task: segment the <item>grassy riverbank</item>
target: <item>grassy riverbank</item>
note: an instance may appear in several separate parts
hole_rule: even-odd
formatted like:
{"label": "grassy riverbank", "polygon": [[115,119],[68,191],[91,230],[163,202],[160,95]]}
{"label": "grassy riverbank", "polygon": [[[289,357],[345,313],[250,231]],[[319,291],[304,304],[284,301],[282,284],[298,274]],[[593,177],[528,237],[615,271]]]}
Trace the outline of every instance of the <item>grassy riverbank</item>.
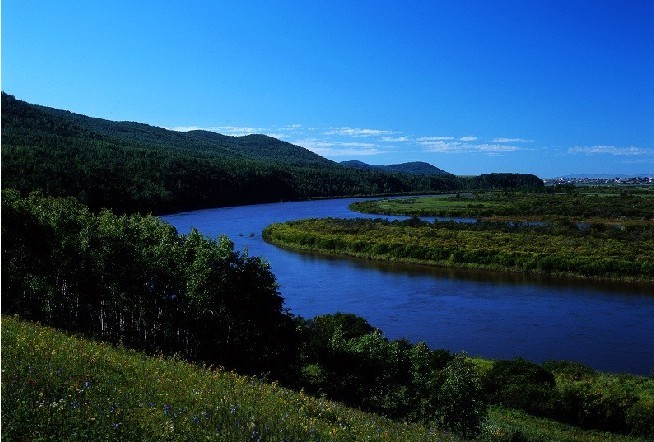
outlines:
{"label": "grassy riverbank", "polygon": [[497,192],[467,193],[443,197],[444,196],[385,199],[357,202],[350,206],[353,210],[365,213],[430,217],[470,217],[488,219],[502,219],[540,221],[565,220],[576,222],[635,223],[652,225],[654,221],[654,188],[650,187],[625,189],[608,187],[604,188],[581,188],[569,193]]}
{"label": "grassy riverbank", "polygon": [[309,219],[268,226],[264,231],[264,238],[275,245],[294,250],[319,252],[353,257],[454,267],[459,267],[622,280],[654,281],[654,228],[645,226],[618,229],[604,226],[587,226],[583,228],[567,223],[543,226],[484,222],[472,224],[448,222],[426,222],[414,219],[403,222],[380,220]]}
{"label": "grassy riverbank", "polygon": [[[215,369],[205,368],[168,358],[149,357],[137,352],[70,336],[58,331],[9,317],[2,317],[3,358],[2,363],[3,440],[184,440],[251,441],[360,440],[399,441],[458,440],[455,436],[439,431],[432,425],[408,424],[361,412],[327,400],[315,398],[254,379]],[[493,406],[480,440],[497,441],[519,440],[534,441],[638,441],[643,439],[585,430]],[[643,401],[654,399],[643,390],[652,380],[634,376],[631,382]],[[608,384],[625,386],[615,377],[610,377]],[[481,370],[490,366],[487,362],[480,365]]]}

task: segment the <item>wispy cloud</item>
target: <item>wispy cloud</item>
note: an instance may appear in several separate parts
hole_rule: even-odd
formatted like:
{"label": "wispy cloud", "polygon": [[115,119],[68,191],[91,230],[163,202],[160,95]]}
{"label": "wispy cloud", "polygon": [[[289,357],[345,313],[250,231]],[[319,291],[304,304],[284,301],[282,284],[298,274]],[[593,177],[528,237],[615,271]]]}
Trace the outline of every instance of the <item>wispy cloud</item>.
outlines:
{"label": "wispy cloud", "polygon": [[329,141],[317,138],[308,138],[304,139],[298,139],[291,142],[320,155],[328,157],[351,156],[368,156],[383,153],[383,151],[378,149],[374,143],[348,142],[341,142]]}
{"label": "wispy cloud", "polygon": [[475,147],[480,151],[485,152],[512,152],[517,151],[522,149],[517,146],[510,145],[488,144],[480,144]]}
{"label": "wispy cloud", "polygon": [[459,141],[466,142],[470,142],[478,140],[478,137],[474,136],[466,136],[459,138]]}
{"label": "wispy cloud", "polygon": [[406,136],[394,137],[383,136],[382,138],[381,136],[381,141],[386,142],[407,142],[411,140],[407,137]]}
{"label": "wispy cloud", "polygon": [[597,145],[593,146],[575,146],[568,149],[568,153],[574,154],[597,155],[629,156],[633,156],[654,155],[654,149],[649,149],[635,146],[621,147],[610,145]]}
{"label": "wispy cloud", "polygon": [[467,138],[472,138],[479,139],[476,137],[463,137],[458,140],[450,139],[437,139],[440,137],[424,137],[417,142],[427,152],[450,153],[483,153],[489,155],[498,155],[509,152],[514,152],[522,149],[518,146],[502,144],[491,144],[483,143],[479,144],[463,141],[458,141]]}
{"label": "wispy cloud", "polygon": [[421,137],[417,138],[418,143],[419,142],[426,142],[441,141],[445,141],[454,140],[455,138],[451,136],[430,136],[428,137]]}
{"label": "wispy cloud", "polygon": [[393,134],[394,132],[386,130],[375,129],[361,128],[341,127],[339,128],[331,128],[322,134],[327,135],[337,135],[341,136],[364,137],[379,136]]}
{"label": "wispy cloud", "polygon": [[520,138],[516,138],[498,137],[499,138],[495,138],[491,141],[494,143],[510,143],[525,142],[529,142],[529,140],[524,139]]}

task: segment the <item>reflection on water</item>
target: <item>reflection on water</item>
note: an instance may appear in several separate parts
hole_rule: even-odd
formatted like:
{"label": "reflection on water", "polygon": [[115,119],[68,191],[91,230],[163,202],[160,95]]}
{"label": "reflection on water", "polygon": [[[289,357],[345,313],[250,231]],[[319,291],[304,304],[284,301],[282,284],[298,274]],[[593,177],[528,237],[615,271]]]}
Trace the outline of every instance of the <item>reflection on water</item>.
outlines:
{"label": "reflection on water", "polygon": [[654,367],[654,296],[652,286],[483,271],[437,268],[428,266],[333,258],[316,254],[299,254],[286,251],[265,243],[261,237],[261,230],[270,223],[312,217],[378,217],[353,213],[346,208],[353,198],[211,209],[162,217],[184,234],[194,227],[210,237],[227,234],[239,250],[247,249],[250,255],[263,257],[270,263],[288,307],[296,314],[308,317],[340,311],[360,314],[391,338],[404,337],[412,341],[424,341],[433,348],[444,348],[492,358],[511,358],[519,355],[535,361],[554,359],[576,360],[602,370],[648,374]]}

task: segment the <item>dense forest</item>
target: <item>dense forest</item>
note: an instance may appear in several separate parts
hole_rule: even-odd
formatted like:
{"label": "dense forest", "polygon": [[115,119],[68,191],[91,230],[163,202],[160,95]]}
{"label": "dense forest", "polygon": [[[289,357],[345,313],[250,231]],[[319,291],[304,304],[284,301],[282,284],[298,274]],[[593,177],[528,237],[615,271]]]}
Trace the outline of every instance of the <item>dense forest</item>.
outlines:
{"label": "dense forest", "polygon": [[72,196],[93,210],[108,208],[118,213],[163,213],[199,208],[324,197],[394,193],[439,192],[479,186],[529,186],[542,189],[542,182],[536,176],[505,174],[460,179],[452,175],[420,175],[348,168],[321,157],[303,148],[262,135],[230,137],[206,131],[176,132],[139,123],[109,121],[26,103],[2,92],[2,165],[3,187],[16,189],[24,195],[36,189],[50,196]]}

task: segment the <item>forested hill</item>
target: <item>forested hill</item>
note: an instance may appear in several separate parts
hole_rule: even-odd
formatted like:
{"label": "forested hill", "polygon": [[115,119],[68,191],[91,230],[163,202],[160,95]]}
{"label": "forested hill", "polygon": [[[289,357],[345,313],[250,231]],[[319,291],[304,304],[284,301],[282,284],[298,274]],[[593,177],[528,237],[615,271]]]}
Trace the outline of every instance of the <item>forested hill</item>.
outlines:
{"label": "forested hill", "polygon": [[[337,164],[304,148],[264,135],[250,135],[242,137],[232,137],[213,132],[198,130],[186,132],[179,132],[135,122],[116,122],[104,119],[94,118],[64,110],[29,104],[15,99],[10,95],[2,93],[3,126],[15,127],[53,129],[64,126],[74,130],[67,132],[59,131],[58,135],[71,135],[76,127],[80,131],[127,144],[133,147],[178,149],[187,153],[202,154],[240,159],[256,159],[302,166],[329,166]],[[47,121],[47,126],[42,126]]]}
{"label": "forested hill", "polygon": [[[92,209],[109,208],[119,213],[148,212],[156,214],[209,207],[313,198],[394,193],[448,191],[489,183],[447,175],[419,175],[378,170],[364,170],[345,167],[302,148],[264,135],[233,137],[205,131],[178,132],[134,122],[114,122],[27,103],[2,92],[2,188],[13,188],[24,194],[37,190],[49,196],[73,196]],[[515,182],[543,185],[534,175],[522,175]]]}
{"label": "forested hill", "polygon": [[389,172],[393,172],[424,175],[449,175],[449,173],[439,168],[428,163],[419,161],[390,165],[372,165],[356,160],[352,160],[348,161],[343,161],[339,163],[346,167],[361,169],[374,169],[383,170]]}

